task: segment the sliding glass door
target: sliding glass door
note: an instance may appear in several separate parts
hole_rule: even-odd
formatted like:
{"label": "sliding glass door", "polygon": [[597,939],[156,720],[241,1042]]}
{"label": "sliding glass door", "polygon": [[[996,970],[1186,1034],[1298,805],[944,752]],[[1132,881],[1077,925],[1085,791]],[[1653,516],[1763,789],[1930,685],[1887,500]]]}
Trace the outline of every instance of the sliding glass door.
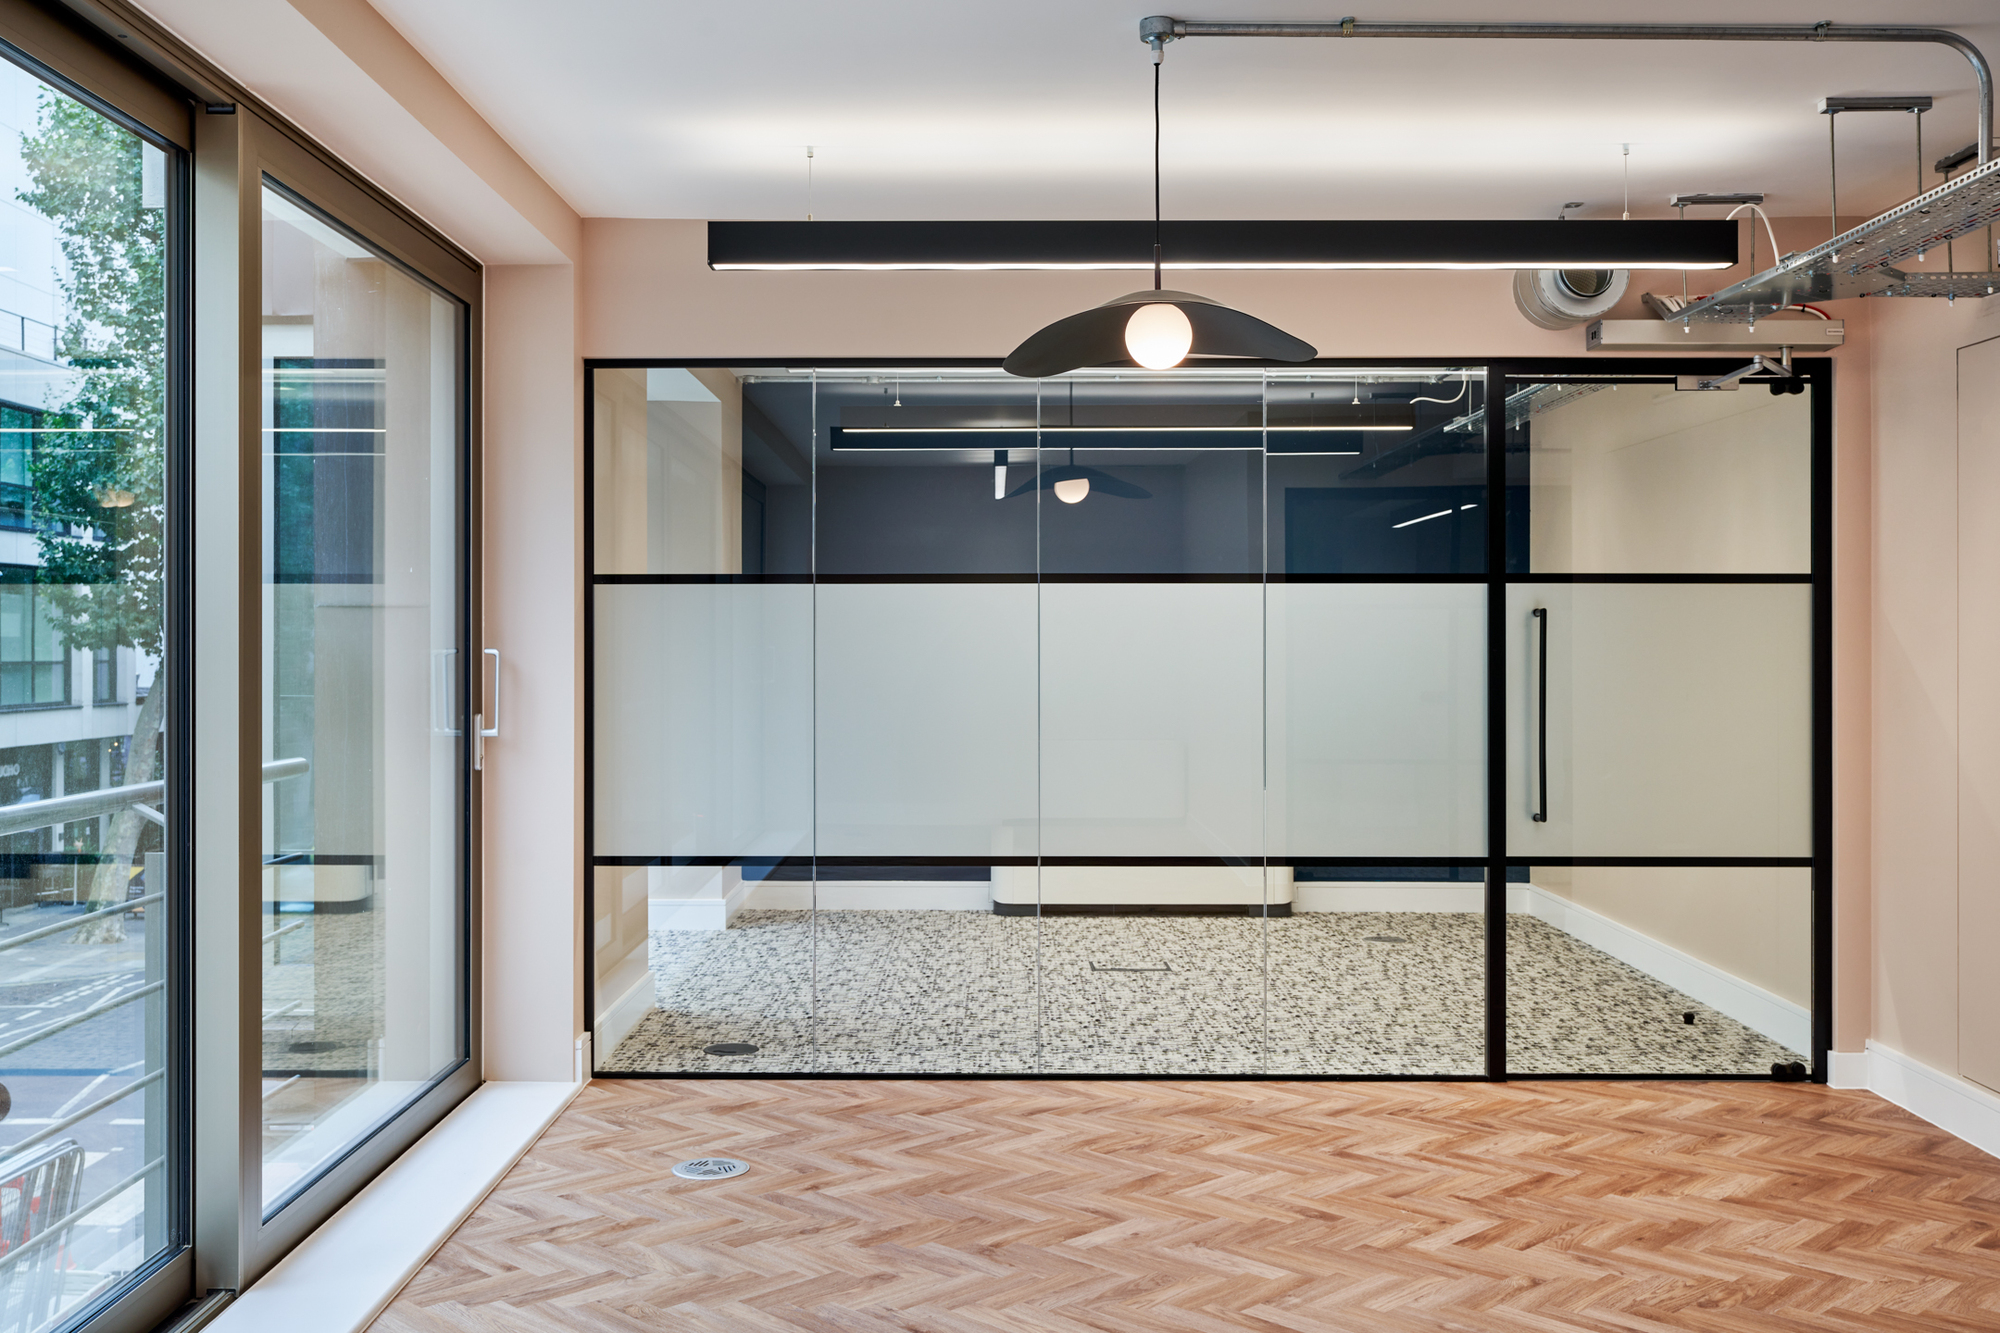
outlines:
{"label": "sliding glass door", "polygon": [[596,1039],[604,1072],[1480,1077],[1507,1074],[1770,1074],[1809,1061],[1816,851],[1814,665],[1824,651],[1815,599],[1815,400],[1761,384],[1709,394],[1598,363],[1581,382],[1513,376],[1491,421],[1488,368],[1388,366],[1091,371],[1029,383],[980,367],[605,366],[593,372],[592,837]]}
{"label": "sliding glass door", "polygon": [[469,638],[466,522],[466,304],[403,266],[293,188],[267,176],[262,193],[262,496],[263,844],[259,945],[262,1015],[262,1205],[270,1216],[468,1059],[467,937],[469,793],[480,665]]}

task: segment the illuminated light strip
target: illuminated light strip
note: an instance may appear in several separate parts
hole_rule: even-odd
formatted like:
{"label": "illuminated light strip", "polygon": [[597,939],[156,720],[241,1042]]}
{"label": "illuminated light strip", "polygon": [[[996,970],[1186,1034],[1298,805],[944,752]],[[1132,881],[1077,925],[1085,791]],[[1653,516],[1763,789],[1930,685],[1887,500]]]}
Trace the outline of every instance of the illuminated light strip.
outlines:
{"label": "illuminated light strip", "polygon": [[[1611,258],[1583,260],[1407,261],[1262,261],[1164,262],[1160,267],[1166,271],[1487,271],[1529,268],[1566,269],[1669,269],[1693,271],[1714,271],[1735,267],[1734,262],[1714,261],[1675,262],[1654,257]],[[719,262],[710,263],[712,271],[811,272],[829,271],[872,272],[948,271],[953,272],[1005,272],[1018,271],[1097,272],[1153,271],[1155,265],[1149,262],[1093,262],[1003,261],[978,263],[931,261],[879,262]]]}
{"label": "illuminated light strip", "polygon": [[1400,523],[1392,525],[1392,529],[1400,529],[1435,518],[1450,515],[1455,511],[1448,509],[1429,514]]}
{"label": "illuminated light strip", "polygon": [[1024,425],[1018,426],[997,426],[873,427],[845,426],[839,427],[843,434],[979,434],[1072,433],[1163,433],[1180,432],[1219,433],[1224,432],[1247,433],[1378,431],[1410,431],[1414,426],[1393,424],[1246,426],[1043,426]]}

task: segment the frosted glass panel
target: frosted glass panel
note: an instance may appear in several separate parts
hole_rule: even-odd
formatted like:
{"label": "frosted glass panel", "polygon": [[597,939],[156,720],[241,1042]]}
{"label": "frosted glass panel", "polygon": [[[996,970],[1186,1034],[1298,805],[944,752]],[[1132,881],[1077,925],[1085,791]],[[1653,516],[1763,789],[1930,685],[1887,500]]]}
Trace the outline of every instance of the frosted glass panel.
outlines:
{"label": "frosted glass panel", "polygon": [[[1507,590],[1508,846],[1515,856],[1802,857],[1811,855],[1811,588],[1804,584],[1556,584],[1511,584]],[[1546,744],[1540,706],[1543,653],[1537,607],[1547,613]],[[1541,758],[1546,749],[1546,802]]]}
{"label": "frosted glass panel", "polygon": [[1267,840],[1272,857],[1477,857],[1485,855],[1486,647],[1485,587],[1479,585],[1421,584],[1285,583],[1268,587],[1269,773]]}
{"label": "frosted glass panel", "polygon": [[1029,583],[826,583],[817,589],[814,649],[817,688],[818,854],[822,857],[1032,857],[1036,849],[1035,661],[1036,587]]}
{"label": "frosted glass panel", "polygon": [[1050,856],[1262,858],[1262,587],[1236,583],[1061,583],[1041,589],[1042,750],[1044,854]]}
{"label": "frosted glass panel", "polygon": [[810,853],[811,665],[812,588],[801,584],[693,584],[599,585],[595,590],[597,635],[595,849],[599,856],[796,857]]}

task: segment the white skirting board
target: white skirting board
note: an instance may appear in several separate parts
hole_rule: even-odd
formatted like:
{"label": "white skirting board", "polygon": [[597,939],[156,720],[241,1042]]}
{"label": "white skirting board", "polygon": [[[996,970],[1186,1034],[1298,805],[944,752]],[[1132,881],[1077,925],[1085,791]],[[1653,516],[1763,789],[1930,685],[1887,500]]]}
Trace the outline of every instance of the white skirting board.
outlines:
{"label": "white skirting board", "polygon": [[991,881],[855,881],[766,881],[756,885],[745,904],[751,908],[777,910],[810,910],[816,905],[822,911],[857,910],[988,910],[993,906]]}
{"label": "white skirting board", "polygon": [[[1369,882],[1337,882],[1293,881],[1294,912],[1477,913],[1484,912],[1485,888],[1481,883],[1401,881]],[[1508,910],[1529,911],[1525,885],[1509,885]]]}
{"label": "white skirting board", "polygon": [[1811,1015],[1808,1009],[1602,915],[1529,884],[1527,895],[1529,912],[1549,924],[1803,1055],[1811,1051]]}
{"label": "white skirting board", "polygon": [[[499,1182],[585,1084],[578,1082],[486,1082],[206,1326],[207,1333],[259,1333],[280,1327],[288,1333],[361,1333]],[[579,1046],[579,1069],[589,1064],[588,1046]]]}
{"label": "white skirting board", "polygon": [[595,1029],[599,1039],[604,1042],[608,1051],[613,1050],[656,1002],[656,977],[650,969],[645,971],[619,996],[599,1008]]}
{"label": "white skirting board", "polygon": [[2000,1158],[2000,1095],[1968,1080],[1935,1069],[1870,1039],[1864,1052],[1831,1052],[1830,1086],[1866,1089],[1990,1155]]}

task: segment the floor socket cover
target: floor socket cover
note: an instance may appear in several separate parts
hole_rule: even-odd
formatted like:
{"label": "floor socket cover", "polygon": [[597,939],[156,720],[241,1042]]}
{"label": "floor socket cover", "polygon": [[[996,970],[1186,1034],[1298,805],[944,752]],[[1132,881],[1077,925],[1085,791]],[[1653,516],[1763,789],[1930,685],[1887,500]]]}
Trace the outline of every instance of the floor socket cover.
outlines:
{"label": "floor socket cover", "polygon": [[677,1163],[671,1170],[675,1176],[692,1180],[713,1180],[730,1178],[746,1174],[750,1168],[747,1163],[740,1160],[720,1157],[705,1157]]}
{"label": "floor socket cover", "polygon": [[712,1055],[749,1055],[758,1053],[760,1048],[754,1044],[737,1042],[716,1042],[703,1047],[705,1053]]}

